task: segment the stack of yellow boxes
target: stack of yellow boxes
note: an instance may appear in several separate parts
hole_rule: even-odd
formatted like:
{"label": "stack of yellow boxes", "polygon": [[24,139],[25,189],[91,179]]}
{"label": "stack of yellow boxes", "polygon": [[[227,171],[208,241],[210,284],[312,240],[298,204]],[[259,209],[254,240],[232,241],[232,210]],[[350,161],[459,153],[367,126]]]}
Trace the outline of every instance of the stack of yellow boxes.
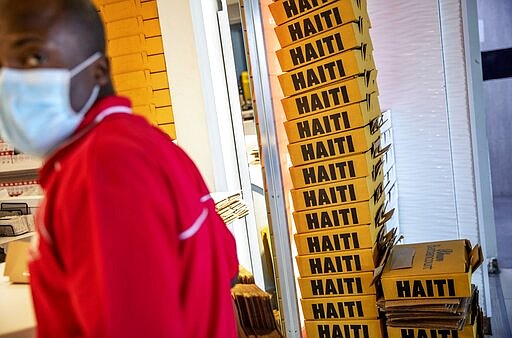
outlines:
{"label": "stack of yellow boxes", "polygon": [[377,307],[377,290],[372,284],[373,270],[378,264],[377,240],[386,220],[383,186],[383,168],[382,155],[384,151],[380,145],[381,112],[379,107],[375,65],[373,60],[366,0],[277,0],[269,6],[277,26],[275,31],[282,48],[276,54],[284,73],[278,77],[285,97],[282,102],[287,119],[285,126],[289,142],[289,149],[292,165],[290,170],[294,188],[291,192],[295,210],[294,217],[297,233],[295,240],[298,252],[299,284],[302,296],[302,305],[308,337],[383,338],[383,331]]}
{"label": "stack of yellow boxes", "polygon": [[433,242],[398,245],[394,247],[380,278],[383,291],[384,300],[378,303],[386,312],[388,338],[394,338],[455,337],[460,338],[472,338],[483,337],[481,321],[482,314],[478,304],[478,290],[471,283],[472,273],[482,264],[483,255],[479,245],[472,246],[468,240],[452,240]]}
{"label": "stack of yellow boxes", "polygon": [[149,121],[158,126],[173,138],[175,138],[175,129],[168,81],[156,0],[95,0],[93,1],[105,24],[107,39],[107,50],[111,63],[113,79],[116,90],[121,95],[129,97],[132,101],[135,113],[145,116]]}

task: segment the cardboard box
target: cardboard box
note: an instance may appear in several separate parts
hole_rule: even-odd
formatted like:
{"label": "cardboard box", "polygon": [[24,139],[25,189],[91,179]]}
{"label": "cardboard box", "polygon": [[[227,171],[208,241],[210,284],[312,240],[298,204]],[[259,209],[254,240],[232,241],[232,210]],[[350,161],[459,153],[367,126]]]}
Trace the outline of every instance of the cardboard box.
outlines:
{"label": "cardboard box", "polygon": [[341,252],[359,249],[370,249],[375,246],[378,236],[379,231],[382,229],[383,225],[376,227],[365,225],[360,226],[344,227],[332,230],[325,230],[294,235],[294,239],[297,247],[297,251],[299,255],[305,255],[334,252]]}
{"label": "cardboard box", "polygon": [[445,241],[399,245],[395,246],[382,274],[381,279],[385,300],[397,299],[434,298],[470,297],[472,293],[471,278],[472,272],[481,265],[484,256],[478,243],[473,249],[468,240]]}
{"label": "cardboard box", "polygon": [[109,40],[108,43],[108,53],[110,57],[115,57],[124,55],[135,54],[140,54],[145,51],[149,55],[146,50],[145,39],[143,34],[139,34],[121,38]]}
{"label": "cardboard box", "polygon": [[142,34],[146,37],[161,36],[160,24],[158,19],[143,20],[141,16],[135,16],[120,20],[107,23],[105,26],[108,38],[110,40],[127,36]]}
{"label": "cardboard box", "polygon": [[370,176],[376,179],[380,169],[385,166],[382,158],[383,154],[379,155],[369,150],[363,153],[349,156],[340,157],[332,160],[323,161],[300,166],[294,166],[289,168],[290,174],[294,188],[298,189],[316,185],[344,181],[362,177]]}
{"label": "cardboard box", "polygon": [[275,27],[275,32],[281,47],[285,47],[291,44],[305,40],[327,31],[335,29],[351,22],[356,22],[365,21],[370,27],[368,15],[366,8],[359,6],[362,2],[354,0],[345,0],[343,1],[338,1],[306,14],[284,24]]}
{"label": "cardboard box", "polygon": [[383,330],[381,320],[361,320],[355,321],[342,321],[338,322],[328,321],[305,321],[306,332],[308,338],[336,338],[340,337],[345,338],[383,338]]}
{"label": "cardboard box", "polygon": [[30,240],[17,240],[19,241],[10,242],[8,246],[6,259],[6,263],[4,271],[4,275],[8,277],[12,283],[29,283],[28,259],[29,257]]}
{"label": "cardboard box", "polygon": [[378,194],[368,201],[341,205],[329,208],[321,208],[304,211],[297,211],[293,213],[296,228],[298,233],[307,233],[317,231],[321,229],[333,229],[343,227],[348,227],[362,225],[366,225],[374,228],[380,226],[385,220],[385,207],[383,193],[379,196]]}
{"label": "cardboard box", "polygon": [[295,143],[311,138],[329,135],[354,129],[363,127],[367,125],[373,120],[381,116],[380,107],[378,101],[377,95],[370,94],[366,100],[335,109],[315,114],[303,116],[297,116],[289,115],[290,119],[284,123],[289,143]]}
{"label": "cardboard box", "polygon": [[465,326],[463,330],[435,329],[407,328],[391,327],[387,327],[388,338],[451,338],[477,338],[477,324],[476,322],[472,325]]}
{"label": "cardboard box", "polygon": [[279,25],[304,15],[308,14],[334,2],[341,1],[339,0],[279,0],[270,4],[269,8],[272,15],[276,24]]}
{"label": "cardboard box", "polygon": [[377,291],[375,285],[372,284],[373,274],[372,272],[362,272],[360,273],[347,274],[323,275],[312,277],[302,277],[298,278],[299,287],[303,299],[315,298],[336,297],[348,296],[350,297],[362,295],[376,295]]}
{"label": "cardboard box", "polygon": [[[383,174],[380,172],[375,181],[371,176],[361,178],[323,185],[319,185],[306,188],[296,189],[292,189],[291,193],[294,207],[296,211],[312,210],[318,208],[326,208],[340,205],[366,201],[370,200],[383,191]],[[378,194],[374,193],[378,190]]]}
{"label": "cardboard box", "polygon": [[283,74],[278,76],[284,95],[289,96],[310,90],[351,77],[363,74],[367,71],[375,69],[375,65],[372,54],[372,50],[361,49],[352,49],[308,65]]}
{"label": "cardboard box", "polygon": [[98,9],[100,9],[103,21],[107,24],[116,21],[129,18],[138,17],[142,18],[144,20],[148,20],[158,18],[158,13],[156,1],[141,2],[140,0],[126,0],[122,1],[110,2],[106,4],[98,6]]}
{"label": "cardboard box", "polygon": [[287,145],[293,166],[299,166],[323,161],[332,160],[343,157],[363,153],[377,148],[379,144],[380,130],[373,125],[369,125],[364,127],[351,130],[344,132],[340,132],[336,134],[295,143]]}
{"label": "cardboard box", "polygon": [[296,43],[276,51],[276,54],[281,67],[282,71],[289,71],[337,54],[346,50],[357,48],[362,48],[366,45],[371,45],[371,39],[369,33],[369,29],[364,21],[356,23],[349,23],[338,28],[318,35],[310,39]]}
{"label": "cardboard box", "polygon": [[300,117],[338,108],[367,100],[369,94],[375,93],[378,96],[378,90],[376,82],[377,71],[373,70],[365,73],[365,76],[358,76],[347,80],[343,80],[316,90],[311,91],[282,99],[282,105],[287,118],[289,120]]}
{"label": "cardboard box", "polygon": [[111,57],[111,64],[112,74],[116,75],[134,72],[139,71],[148,71],[151,73],[166,72],[165,58],[163,54],[157,54],[148,56],[144,50],[140,52],[131,54],[127,54],[114,57]]}
{"label": "cardboard box", "polygon": [[368,295],[364,296],[338,297],[306,299],[302,299],[301,303],[305,320],[332,320],[341,321],[345,320],[378,319],[379,315],[377,304],[377,297],[374,295]]}
{"label": "cardboard box", "polygon": [[312,255],[296,256],[297,265],[301,277],[309,277],[325,275],[373,271],[376,267],[379,253],[376,247],[373,249],[363,249],[347,251],[337,253],[319,254]]}

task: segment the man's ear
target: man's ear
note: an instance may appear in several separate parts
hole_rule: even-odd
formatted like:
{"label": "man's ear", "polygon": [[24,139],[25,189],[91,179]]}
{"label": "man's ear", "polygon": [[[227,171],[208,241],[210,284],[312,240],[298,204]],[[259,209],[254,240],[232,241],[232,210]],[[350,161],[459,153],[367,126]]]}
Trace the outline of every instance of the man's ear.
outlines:
{"label": "man's ear", "polygon": [[111,82],[110,65],[110,61],[107,56],[102,56],[95,64],[94,70],[95,72],[94,76],[98,84],[103,87],[104,86],[109,85]]}

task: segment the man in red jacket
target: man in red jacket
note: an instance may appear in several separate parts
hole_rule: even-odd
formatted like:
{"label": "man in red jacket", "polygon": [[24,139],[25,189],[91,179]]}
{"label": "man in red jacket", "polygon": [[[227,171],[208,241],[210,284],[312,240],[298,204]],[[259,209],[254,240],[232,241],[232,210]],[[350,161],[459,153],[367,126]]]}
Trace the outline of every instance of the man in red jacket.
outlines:
{"label": "man in red jacket", "polygon": [[237,337],[230,291],[230,281],[235,277],[238,267],[234,240],[216,212],[208,191],[195,165],[166,135],[148,124],[145,119],[132,114],[129,100],[114,95],[101,21],[92,5],[86,0],[0,0],[0,134],[18,150],[43,157],[46,161],[39,176],[46,195],[38,219],[39,242],[35,248],[30,265],[31,283],[39,337],[64,338],[74,337],[103,338],[215,337],[224,338]]}

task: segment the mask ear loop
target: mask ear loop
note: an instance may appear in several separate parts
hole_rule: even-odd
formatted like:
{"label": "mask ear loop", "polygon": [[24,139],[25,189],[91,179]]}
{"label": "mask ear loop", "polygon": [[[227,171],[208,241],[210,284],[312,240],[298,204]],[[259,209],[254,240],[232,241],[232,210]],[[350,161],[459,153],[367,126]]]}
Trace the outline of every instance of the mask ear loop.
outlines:
{"label": "mask ear loop", "polygon": [[[71,70],[70,71],[70,79],[77,75],[95,62],[101,57],[102,53],[96,52],[84,61]],[[88,100],[80,110],[78,113],[78,115],[82,116],[86,114],[96,101],[98,97],[100,90],[100,85],[95,85]]]}

